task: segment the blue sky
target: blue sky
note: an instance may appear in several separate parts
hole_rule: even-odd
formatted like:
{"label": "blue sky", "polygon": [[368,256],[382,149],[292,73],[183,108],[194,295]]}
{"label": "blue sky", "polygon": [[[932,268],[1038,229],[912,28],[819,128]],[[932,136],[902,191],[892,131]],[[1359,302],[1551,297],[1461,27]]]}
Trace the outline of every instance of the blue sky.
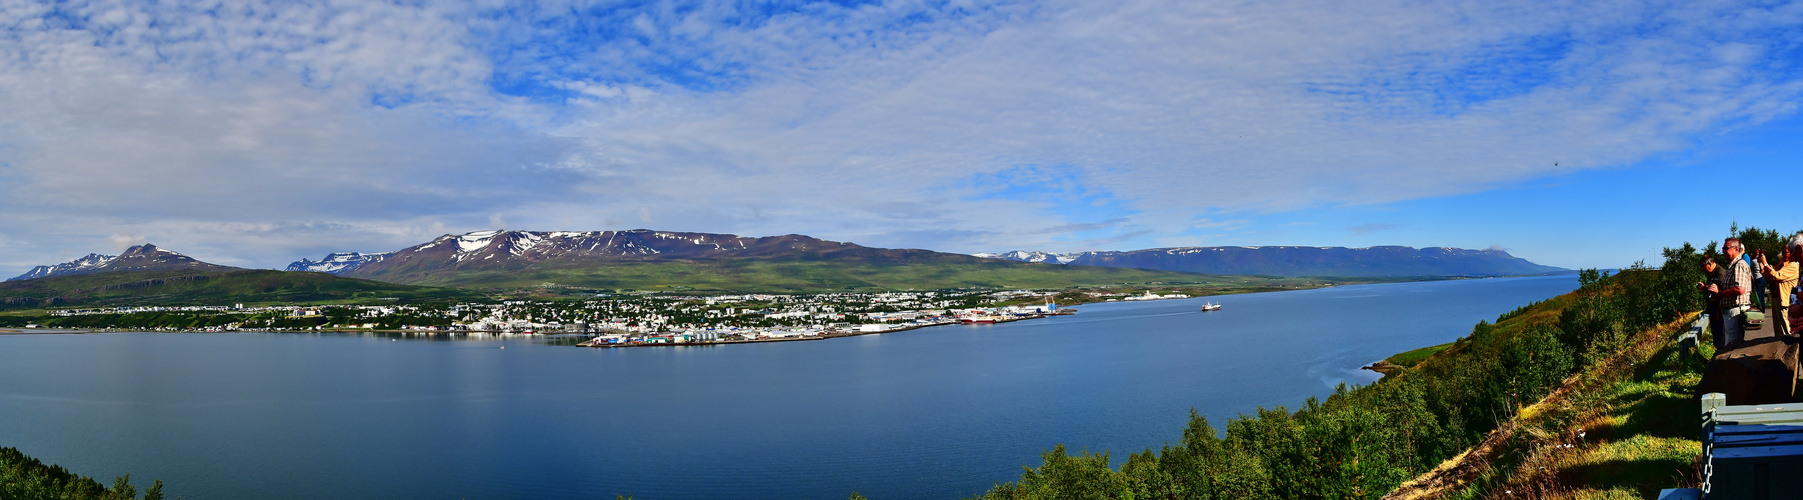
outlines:
{"label": "blue sky", "polygon": [[1803,5],[1775,2],[1238,2],[1127,0],[1112,2],[423,2],[269,3],[5,2],[0,18],[0,275],[147,241],[219,264],[269,268],[332,251],[390,251],[446,234],[493,228],[548,230],[653,229],[763,235],[798,233],[868,245],[961,252],[1118,250],[1187,245],[1442,246],[1503,249],[1537,262],[1567,267],[1616,267],[1658,255],[1659,247],[1720,239],[1731,222],[1789,231],[1803,228],[1787,193],[1803,191],[1797,104],[1803,96]]}

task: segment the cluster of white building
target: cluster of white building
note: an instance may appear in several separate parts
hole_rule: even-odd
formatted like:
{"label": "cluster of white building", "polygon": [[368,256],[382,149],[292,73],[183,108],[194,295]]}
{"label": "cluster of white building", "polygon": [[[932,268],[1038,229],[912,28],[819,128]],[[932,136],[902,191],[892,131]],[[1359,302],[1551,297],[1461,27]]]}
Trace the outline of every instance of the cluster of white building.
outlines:
{"label": "cluster of white building", "polygon": [[984,322],[1007,321],[1057,313],[1057,305],[1049,302],[1042,305],[1008,306],[989,308],[946,309],[857,314],[857,318],[868,322],[856,323],[844,322],[781,328],[748,328],[744,327],[692,328],[658,331],[644,329],[622,328],[594,337],[585,345],[636,344],[676,344],[702,342],[761,340],[792,340],[832,335],[867,334],[970,322],[969,318],[990,318]]}
{"label": "cluster of white building", "polygon": [[1131,295],[1124,297],[1106,299],[1109,301],[1139,301],[1152,300],[1181,299],[1190,298],[1190,296],[1185,294],[1179,293],[1160,295],[1148,290],[1143,294],[1139,295]]}
{"label": "cluster of white building", "polygon": [[[1054,303],[976,308],[972,305],[1046,298],[1050,293],[1026,290],[996,291],[938,291],[796,295],[754,294],[719,296],[639,296],[581,301],[508,301],[499,303],[350,305],[218,306],[176,306],[69,309],[53,312],[60,316],[162,312],[241,315],[251,318],[222,328],[374,329],[379,327],[413,331],[460,331],[510,334],[599,333],[596,343],[683,343],[740,340],[792,339],[833,335],[876,333],[982,319],[981,323],[1003,321],[1057,312]],[[331,318],[301,322],[294,327],[296,318]]]}

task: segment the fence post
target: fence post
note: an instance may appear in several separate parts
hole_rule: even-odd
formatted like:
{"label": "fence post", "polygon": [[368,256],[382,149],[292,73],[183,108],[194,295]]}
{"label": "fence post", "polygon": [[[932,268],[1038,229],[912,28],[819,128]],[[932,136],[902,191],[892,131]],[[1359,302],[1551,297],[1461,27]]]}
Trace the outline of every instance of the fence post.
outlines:
{"label": "fence post", "polygon": [[1725,393],[1708,393],[1701,397],[1701,413],[1706,414],[1713,412],[1726,405],[1725,397]]}

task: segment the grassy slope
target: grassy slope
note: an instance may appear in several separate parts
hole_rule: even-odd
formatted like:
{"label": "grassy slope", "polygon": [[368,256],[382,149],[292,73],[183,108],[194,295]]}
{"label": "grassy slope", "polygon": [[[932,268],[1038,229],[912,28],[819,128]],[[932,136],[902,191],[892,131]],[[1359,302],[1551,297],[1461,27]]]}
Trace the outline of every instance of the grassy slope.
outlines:
{"label": "grassy slope", "polygon": [[742,259],[723,261],[634,262],[630,264],[574,267],[532,268],[515,271],[482,271],[436,274],[423,277],[418,284],[487,288],[532,287],[548,283],[564,286],[623,289],[683,288],[710,291],[820,292],[858,290],[926,290],[971,287],[1040,288],[1121,285],[1217,285],[1234,287],[1316,285],[1329,281],[1316,279],[1207,275],[1119,268],[1025,264],[1006,262],[939,262],[869,263],[808,260]]}
{"label": "grassy slope", "polygon": [[[1410,500],[1440,499],[1539,498],[1610,499],[1650,498],[1662,488],[1693,486],[1692,462],[1702,452],[1693,393],[1707,359],[1715,353],[1705,338],[1701,352],[1681,362],[1673,337],[1695,320],[1693,316],[1637,334],[1635,342],[1611,359],[1591,366],[1566,381],[1560,390],[1523,410],[1512,425],[1492,433],[1486,444],[1473,449],[1392,493],[1395,498]],[[1524,316],[1498,323],[1498,330],[1518,331],[1523,325],[1554,320],[1570,294],[1530,309]],[[1473,470],[1449,485],[1420,487],[1423,480],[1439,472],[1463,467]],[[1446,358],[1429,356],[1430,362],[1449,362]]]}
{"label": "grassy slope", "polygon": [[1568,383],[1568,390],[1523,411],[1522,422],[1489,470],[1476,484],[1448,498],[1484,498],[1500,491],[1518,492],[1522,498],[1616,499],[1651,498],[1661,489],[1692,485],[1692,462],[1702,453],[1697,403],[1692,395],[1713,348],[1705,339],[1701,354],[1682,361],[1672,337],[1686,323],[1678,321],[1677,326],[1644,332],[1640,343],[1621,354],[1621,362],[1597,366]]}
{"label": "grassy slope", "polygon": [[[265,270],[245,270],[224,272],[162,271],[111,272],[0,283],[0,308],[23,308],[55,306],[195,305],[250,304],[337,301],[378,301],[384,298],[396,298],[404,300],[476,298],[475,294],[459,290],[394,284],[340,277],[322,273],[306,273]],[[62,298],[57,303],[49,302],[53,298]]]}
{"label": "grassy slope", "polygon": [[1434,346],[1425,347],[1408,351],[1394,355],[1384,361],[1403,367],[1412,367],[1436,354],[1444,351],[1453,347],[1456,343],[1447,343]]}

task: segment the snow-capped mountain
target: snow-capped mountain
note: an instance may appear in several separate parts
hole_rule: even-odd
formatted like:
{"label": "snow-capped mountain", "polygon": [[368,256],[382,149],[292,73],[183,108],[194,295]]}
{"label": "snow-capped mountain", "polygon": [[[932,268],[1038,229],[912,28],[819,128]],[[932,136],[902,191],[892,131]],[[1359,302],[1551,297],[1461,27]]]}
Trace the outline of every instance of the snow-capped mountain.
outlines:
{"label": "snow-capped mountain", "polygon": [[366,264],[380,261],[396,252],[373,253],[369,254],[355,252],[330,253],[320,261],[314,261],[304,258],[287,266],[284,271],[299,272],[321,272],[333,274],[342,274],[352,271]]}
{"label": "snow-capped mountain", "polygon": [[90,254],[72,261],[51,266],[38,266],[23,274],[6,280],[10,281],[31,279],[50,276],[58,276],[87,274],[109,263],[118,256],[114,256],[95,254]]}
{"label": "snow-capped mountain", "polygon": [[1560,273],[1569,270],[1536,264],[1499,250],[1480,250],[1434,247],[1417,249],[1403,246],[1380,246],[1363,248],[1285,246],[1257,247],[1185,247],[1149,249],[1129,251],[1095,251],[1063,254],[1017,251],[1000,254],[975,254],[979,257],[1020,261],[1131,268],[1210,274],[1300,276],[1376,277],[1427,276],[1495,276]]}
{"label": "snow-capped mountain", "polygon": [[445,282],[447,274],[470,271],[517,270],[606,265],[627,261],[687,260],[704,261],[744,258],[793,258],[826,259],[855,258],[883,260],[936,258],[942,256],[969,259],[965,256],[920,250],[879,249],[797,235],[750,237],[722,234],[669,232],[639,229],[623,231],[549,232],[506,230],[477,231],[461,235],[445,235],[423,244],[393,252],[379,261],[366,262],[339,275],[400,283]]}
{"label": "snow-capped mountain", "polygon": [[94,254],[66,263],[50,266],[40,266],[25,274],[7,281],[59,276],[67,276],[118,271],[148,271],[181,270],[220,271],[240,270],[238,268],[205,263],[176,252],[159,248],[149,243],[131,247],[117,257]]}
{"label": "snow-capped mountain", "polygon": [[990,253],[978,253],[972,255],[982,258],[997,259],[1027,262],[1059,264],[1069,264],[1083,254],[1080,253],[1069,253],[1059,254],[1046,252],[1017,250],[1000,254]]}

